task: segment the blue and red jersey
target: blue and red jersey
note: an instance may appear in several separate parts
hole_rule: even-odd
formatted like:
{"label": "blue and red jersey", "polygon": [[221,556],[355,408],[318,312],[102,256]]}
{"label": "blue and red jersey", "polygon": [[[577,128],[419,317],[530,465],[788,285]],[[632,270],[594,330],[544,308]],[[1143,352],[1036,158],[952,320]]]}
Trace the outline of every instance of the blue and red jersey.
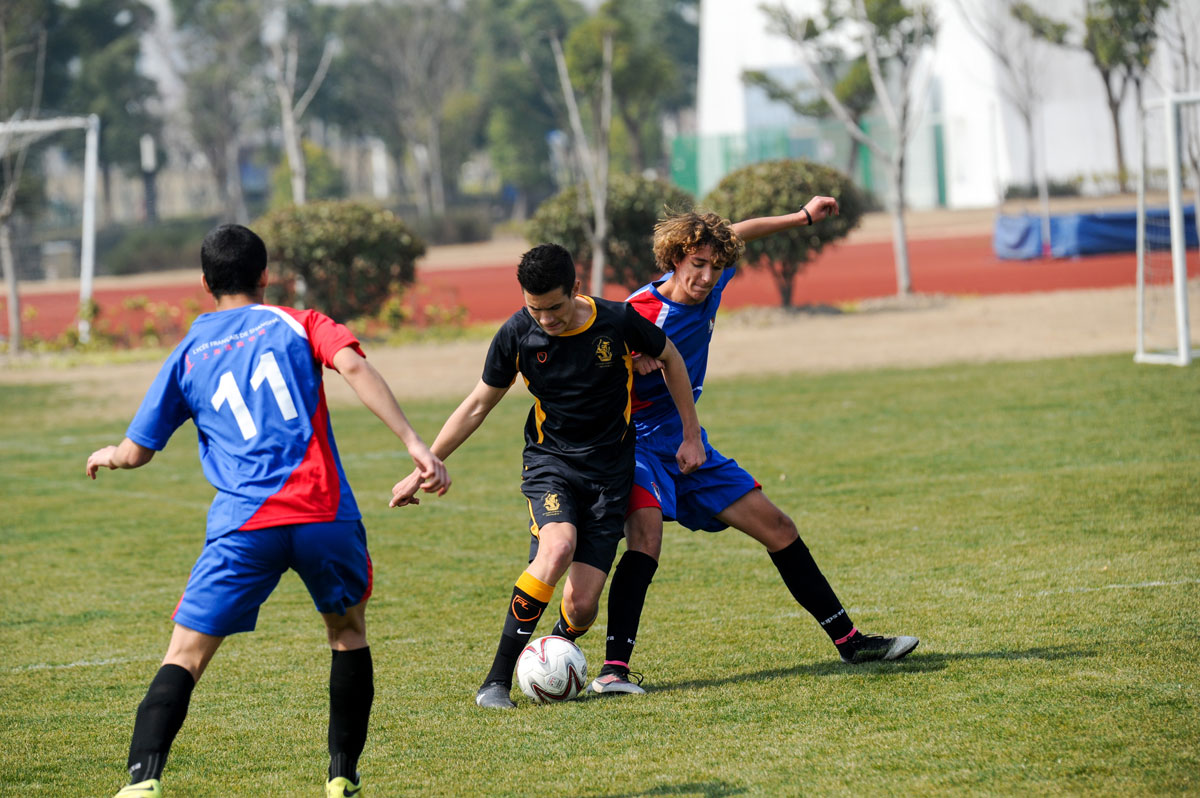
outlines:
{"label": "blue and red jersey", "polygon": [[348,345],[363,354],[357,339],[347,328],[316,311],[261,305],[254,305],[200,315],[161,368],[126,433],[131,440],[154,451],[162,450],[175,430],[190,418],[197,427],[200,459],[206,479],[218,490],[208,514],[207,539],[211,540],[236,530],[252,530],[276,526],[361,518],[338,457],[323,389],[322,366],[331,367],[334,354]]}
{"label": "blue and red jersey", "polygon": [[[641,315],[661,328],[679,351],[687,367],[694,401],[698,402],[704,385],[710,344],[723,291],[737,271],[731,267],[723,270],[713,290],[702,303],[691,305],[674,302],[663,296],[657,289],[674,274],[669,273],[632,293],[626,301]],[[646,375],[634,374],[632,409],[638,436],[646,434],[666,421],[677,419],[678,413],[660,371]]]}

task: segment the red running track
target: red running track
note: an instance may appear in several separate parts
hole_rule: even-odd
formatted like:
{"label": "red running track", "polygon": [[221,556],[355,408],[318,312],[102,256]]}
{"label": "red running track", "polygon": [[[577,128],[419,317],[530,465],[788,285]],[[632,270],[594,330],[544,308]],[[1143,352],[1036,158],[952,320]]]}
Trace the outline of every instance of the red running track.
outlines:
{"label": "red running track", "polygon": [[[1135,285],[1135,259],[1133,252],[1062,260],[1002,261],[994,256],[989,235],[968,237],[910,240],[909,249],[913,292],[929,294],[973,295],[1039,292]],[[892,295],[896,292],[894,260],[890,241],[832,246],[794,282],[793,305],[836,304]],[[521,305],[513,262],[494,265],[417,271],[417,289],[412,292],[417,320],[425,318],[427,308],[465,307],[469,321],[486,322],[504,320]],[[208,310],[212,303],[200,288],[198,269],[195,283],[148,284],[144,275],[138,287],[100,289],[94,295],[102,311],[97,324],[111,333],[138,337],[149,319],[170,339],[179,337],[174,328],[199,309]],[[24,335],[52,339],[75,325],[78,293],[28,293],[22,301]],[[725,293],[724,308],[780,305],[779,295],[769,274],[745,268]],[[156,322],[153,309],[127,307],[132,296],[158,305]],[[627,293],[618,286],[608,286],[605,296],[620,300]],[[0,311],[0,334],[7,335],[7,311]],[[1200,274],[1200,267],[1191,263],[1191,274]]]}

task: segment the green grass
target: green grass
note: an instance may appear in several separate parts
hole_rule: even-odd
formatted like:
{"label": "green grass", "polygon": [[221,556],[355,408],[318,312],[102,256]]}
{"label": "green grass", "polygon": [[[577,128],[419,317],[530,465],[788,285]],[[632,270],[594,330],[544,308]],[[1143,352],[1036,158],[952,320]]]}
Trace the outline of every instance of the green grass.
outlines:
{"label": "green grass", "polygon": [[[921,648],[898,665],[842,666],[816,624],[793,603],[760,546],[734,531],[711,536],[668,525],[663,562],[650,594],[635,660],[651,690],[644,698],[592,699],[502,713],[480,712],[471,700],[494,651],[504,606],[527,547],[518,485],[520,433],[527,404],[510,396],[450,464],[455,483],[447,497],[395,512],[385,508],[391,485],[409,466],[375,419],[361,408],[333,410],[339,444],[369,531],[377,582],[369,616],[378,695],[362,769],[372,796],[740,796],[898,794],[1197,794],[1200,780],[1200,370],[1134,366],[1126,356],[710,383],[700,410],[715,445],[750,469],[794,520],[859,627],[921,636]],[[85,455],[121,436],[126,420],[97,418],[66,389],[0,386],[0,647],[0,795],[107,795],[120,786],[133,713],[166,645],[171,611],[199,548],[210,489],[201,479],[190,425],[145,470],[84,479]],[[199,687],[166,773],[170,796],[231,794],[316,795],[324,778],[328,656],[320,623],[300,582],[290,575],[263,608],[257,633],[227,640]],[[418,429],[430,439],[454,402],[406,405]],[[593,666],[603,660],[603,617],[581,644]]]}

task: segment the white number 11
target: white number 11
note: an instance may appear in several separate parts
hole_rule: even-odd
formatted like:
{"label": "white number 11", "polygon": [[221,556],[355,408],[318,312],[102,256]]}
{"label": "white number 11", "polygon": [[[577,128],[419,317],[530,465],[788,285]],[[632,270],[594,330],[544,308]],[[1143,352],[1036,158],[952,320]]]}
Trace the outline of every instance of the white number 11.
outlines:
{"label": "white number 11", "polygon": [[[258,390],[264,380],[268,383],[284,420],[290,420],[297,417],[298,413],[273,353],[267,352],[260,356],[258,365],[251,377],[251,390]],[[257,435],[257,428],[231,371],[227,371],[220,376],[217,390],[211,398],[213,409],[219,411],[223,404],[228,403],[244,439],[248,440]]]}

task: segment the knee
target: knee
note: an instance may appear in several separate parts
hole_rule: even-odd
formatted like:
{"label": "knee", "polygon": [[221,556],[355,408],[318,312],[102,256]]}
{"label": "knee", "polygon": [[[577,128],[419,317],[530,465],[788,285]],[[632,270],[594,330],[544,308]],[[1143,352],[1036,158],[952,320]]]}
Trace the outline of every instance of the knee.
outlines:
{"label": "knee", "polygon": [[768,525],[761,543],[771,552],[778,551],[790,545],[799,539],[798,530],[793,520],[782,512],[777,512]]}
{"label": "knee", "polygon": [[637,517],[636,513],[627,521],[625,529],[626,545],[628,550],[643,553],[658,561],[661,554],[663,532],[661,523],[648,523]]}
{"label": "knee", "polygon": [[540,540],[535,554],[534,561],[540,563],[556,573],[560,573],[571,564],[574,553],[573,541],[556,537],[554,538]]}
{"label": "knee", "polygon": [[583,591],[573,590],[564,590],[563,601],[563,609],[569,622],[575,625],[588,625],[594,620],[598,612],[599,604],[599,594],[591,595],[585,595]]}

